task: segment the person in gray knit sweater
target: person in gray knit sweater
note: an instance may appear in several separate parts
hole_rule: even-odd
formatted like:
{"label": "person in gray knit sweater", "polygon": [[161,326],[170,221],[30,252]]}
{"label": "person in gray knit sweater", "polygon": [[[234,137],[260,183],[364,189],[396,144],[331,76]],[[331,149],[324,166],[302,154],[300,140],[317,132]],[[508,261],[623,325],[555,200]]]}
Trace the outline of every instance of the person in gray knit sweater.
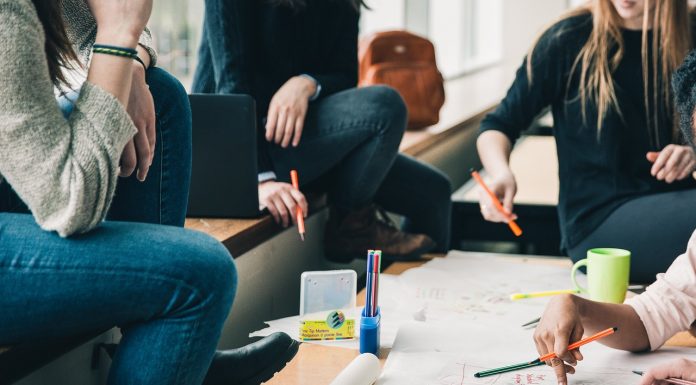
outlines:
{"label": "person in gray knit sweater", "polygon": [[[0,347],[72,336],[119,326],[124,334],[115,354],[108,379],[108,384],[258,384],[272,377],[297,352],[297,343],[282,334],[233,351],[214,351],[234,297],[237,277],[233,260],[223,245],[206,235],[179,227],[158,225],[162,218],[128,218],[134,222],[103,221],[113,213],[116,201],[132,195],[137,198],[126,203],[145,211],[149,205],[138,201],[159,188],[143,187],[152,177],[156,156],[167,154],[165,148],[158,149],[153,132],[159,132],[148,105],[144,106],[137,72],[157,60],[144,29],[151,10],[153,0],[0,0],[0,98],[3,102],[0,111],[0,309]],[[54,86],[66,87],[65,67],[77,66],[78,57],[71,45],[70,37],[74,38],[88,77],[70,102],[55,100]],[[159,107],[154,89],[154,110],[159,120],[175,113]],[[124,181],[133,181],[135,189],[120,189]],[[158,216],[164,209],[158,206],[152,211]],[[118,180],[136,170],[133,177]],[[132,61],[137,54],[144,63]],[[166,108],[174,110],[181,107],[173,104]]]}

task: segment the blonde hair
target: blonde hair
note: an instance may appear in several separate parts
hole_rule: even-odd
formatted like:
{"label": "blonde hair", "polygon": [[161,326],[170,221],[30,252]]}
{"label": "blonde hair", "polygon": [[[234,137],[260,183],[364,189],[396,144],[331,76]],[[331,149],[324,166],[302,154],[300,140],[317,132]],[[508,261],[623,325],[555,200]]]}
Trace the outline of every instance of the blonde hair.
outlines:
{"label": "blonde hair", "polygon": [[[641,50],[644,91],[647,124],[653,128],[657,147],[659,144],[659,122],[655,115],[662,105],[669,115],[673,115],[672,94],[669,83],[673,73],[682,62],[692,46],[691,25],[687,0],[645,0]],[[593,103],[597,110],[597,136],[601,133],[602,123],[611,107],[623,118],[616,95],[613,74],[620,64],[624,54],[624,44],[621,27],[622,20],[610,0],[591,0],[587,4],[573,10],[562,16],[561,21],[578,16],[591,14],[593,26],[591,34],[575,59],[571,69],[567,85],[568,90],[574,73],[580,67],[579,94],[583,123],[587,124],[587,102]],[[539,37],[528,53],[527,72],[530,85],[532,81],[532,60]],[[652,63],[649,63],[648,36],[651,18],[652,16]],[[651,113],[649,89],[650,72],[652,72],[653,88],[652,100],[655,113]],[[678,126],[675,119],[674,132],[678,134]]]}

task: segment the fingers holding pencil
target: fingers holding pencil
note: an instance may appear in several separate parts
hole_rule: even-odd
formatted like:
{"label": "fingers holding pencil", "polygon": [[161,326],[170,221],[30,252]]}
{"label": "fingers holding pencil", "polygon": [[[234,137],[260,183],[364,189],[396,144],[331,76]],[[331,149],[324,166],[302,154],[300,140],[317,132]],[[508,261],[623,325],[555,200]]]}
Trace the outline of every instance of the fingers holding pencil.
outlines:
{"label": "fingers holding pencil", "polygon": [[[485,377],[497,374],[524,369],[546,363],[554,368],[558,377],[558,384],[567,384],[567,373],[571,374],[575,372],[574,366],[576,362],[570,365],[564,362],[560,357],[566,356],[569,352],[574,351],[587,344],[594,342],[611,335],[618,330],[616,327],[609,328],[589,337],[576,341],[569,345],[566,344],[559,347],[551,340],[547,338],[535,338],[535,342],[537,346],[540,356],[536,359],[518,364],[508,365],[503,367],[485,370],[474,374],[475,378]],[[565,335],[560,337],[562,341],[565,341]],[[553,350],[562,349],[561,353]],[[569,338],[573,338],[572,331]]]}
{"label": "fingers holding pencil", "polygon": [[297,207],[296,205],[294,220],[298,227],[298,231],[303,242],[305,239],[305,228],[304,219],[307,214],[307,204],[303,194],[299,191],[299,178],[297,170],[291,170],[291,180],[293,188],[292,193],[296,199],[300,197],[303,199]]}
{"label": "fingers holding pencil", "polygon": [[516,214],[513,213],[509,215],[497,210],[492,200],[483,190],[479,189],[479,201],[481,214],[486,221],[497,223],[508,223],[510,219],[516,220],[517,218]]}
{"label": "fingers holding pencil", "polygon": [[[518,237],[522,235],[522,231],[515,221],[517,217],[512,211],[513,200],[516,193],[516,183],[512,174],[495,179],[492,184],[493,188],[489,187],[477,171],[470,169],[471,175],[479,187],[481,213],[487,221],[507,223],[513,233]],[[500,202],[501,196],[505,203]]]}
{"label": "fingers holding pencil", "polygon": [[[479,185],[479,200],[482,214],[486,220],[493,222],[499,222],[506,223],[517,218],[513,211],[513,203],[517,188],[514,176],[510,173],[503,174],[492,178],[488,181],[484,182],[479,173],[472,169],[470,173]],[[494,201],[493,196],[497,198],[499,202]]]}

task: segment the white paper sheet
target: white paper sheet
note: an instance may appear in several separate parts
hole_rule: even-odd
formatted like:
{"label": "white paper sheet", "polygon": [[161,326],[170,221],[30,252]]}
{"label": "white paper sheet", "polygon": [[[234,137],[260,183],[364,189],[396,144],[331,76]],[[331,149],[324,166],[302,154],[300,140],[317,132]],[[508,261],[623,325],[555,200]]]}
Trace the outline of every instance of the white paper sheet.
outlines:
{"label": "white paper sheet", "polygon": [[[516,292],[526,292],[572,288],[569,268],[521,262],[522,258],[513,260],[493,257],[489,254],[452,252],[447,258],[433,260],[420,268],[408,270],[399,277],[402,292],[392,299],[392,306],[406,313],[410,310],[420,309],[425,322],[407,322],[402,325],[377,385],[469,385],[492,384],[500,385],[525,384],[554,385],[558,382],[552,369],[544,366],[478,379],[472,375],[483,370],[532,360],[538,356],[532,338],[533,331],[519,327],[524,323],[540,316],[550,298],[541,298],[511,301],[509,295]],[[650,354],[633,354],[608,348],[597,342],[582,348],[585,359],[577,368],[577,374],[569,376],[569,384],[632,384],[640,380],[631,370],[644,370],[658,363],[680,357],[696,358],[696,350],[686,348],[665,348]],[[585,276],[578,276],[582,285],[586,282]]]}
{"label": "white paper sheet", "polygon": [[[401,328],[377,385],[467,385],[490,384],[502,385],[523,384],[556,385],[557,381],[553,369],[543,366],[477,379],[473,375],[479,371],[532,360],[537,357],[532,338],[532,332],[514,328],[492,328],[487,325],[475,324],[460,325],[456,328],[449,324],[427,323],[407,323]],[[656,364],[680,357],[696,359],[696,350],[687,348],[665,348],[649,354],[634,354],[608,348],[598,343],[593,343],[582,348],[585,359],[579,364],[575,375],[569,375],[569,385],[592,384],[616,385],[636,383],[638,378],[631,370],[644,370]]]}
{"label": "white paper sheet", "polygon": [[[521,325],[540,316],[549,298],[541,298],[513,301],[509,299],[512,293],[567,289],[572,288],[570,277],[570,268],[526,263],[523,258],[496,258],[494,254],[452,252],[445,258],[432,260],[420,268],[408,270],[399,276],[401,291],[393,306],[400,309],[406,308],[412,312],[416,309],[424,309],[424,316],[427,321],[474,321]],[[580,277],[581,283],[585,277]]]}

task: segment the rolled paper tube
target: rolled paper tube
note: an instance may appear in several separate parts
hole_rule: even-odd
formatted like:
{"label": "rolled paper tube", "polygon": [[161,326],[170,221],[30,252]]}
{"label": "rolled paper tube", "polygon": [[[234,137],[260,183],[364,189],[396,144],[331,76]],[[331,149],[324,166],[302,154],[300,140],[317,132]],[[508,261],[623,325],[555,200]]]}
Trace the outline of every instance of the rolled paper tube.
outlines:
{"label": "rolled paper tube", "polygon": [[378,358],[372,354],[368,353],[364,353],[356,357],[329,385],[371,385],[375,383],[379,376],[381,371],[380,363]]}

